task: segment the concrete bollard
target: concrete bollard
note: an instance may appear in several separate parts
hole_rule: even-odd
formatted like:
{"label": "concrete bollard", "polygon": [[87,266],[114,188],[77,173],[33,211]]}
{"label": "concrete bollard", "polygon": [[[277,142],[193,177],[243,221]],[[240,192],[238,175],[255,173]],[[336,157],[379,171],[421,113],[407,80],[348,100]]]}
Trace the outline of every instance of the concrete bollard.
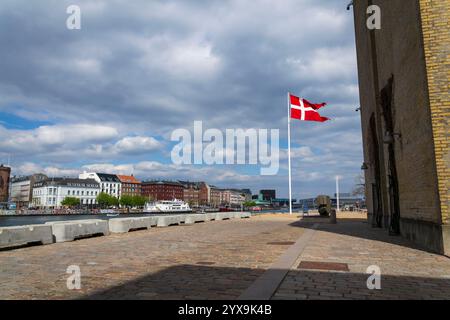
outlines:
{"label": "concrete bollard", "polygon": [[250,216],[251,216],[249,212],[234,212],[234,218],[240,219],[243,218],[250,218]]}
{"label": "concrete bollard", "polygon": [[209,221],[216,220],[217,213],[208,213],[204,214],[206,215],[206,221]]}
{"label": "concrete bollard", "polygon": [[50,226],[42,224],[43,225],[30,225],[20,226],[4,227],[0,228],[0,248],[14,247],[24,245],[35,243],[48,244],[53,243],[52,231]]}
{"label": "concrete bollard", "polygon": [[207,221],[207,217],[206,214],[190,214],[185,216],[185,224],[192,224],[200,222],[204,222]]}
{"label": "concrete bollard", "polygon": [[241,218],[251,218],[251,213],[249,212],[241,212]]}
{"label": "concrete bollard", "polygon": [[133,217],[131,218],[116,218],[108,220],[109,227],[109,231],[113,233],[125,233],[131,230],[144,229],[150,229],[152,225],[153,220],[155,220],[153,225],[157,224],[157,219],[150,219],[154,217]]}
{"label": "concrete bollard", "polygon": [[74,241],[75,239],[98,235],[105,235],[105,236],[109,234],[109,229],[108,222],[104,220],[96,219],[89,219],[85,220],[62,221],[50,222],[46,222],[46,224],[51,225],[53,237],[55,242],[59,242]]}
{"label": "concrete bollard", "polygon": [[184,217],[177,215],[169,215],[165,216],[159,216],[158,218],[157,227],[166,227],[172,225],[178,225],[183,222],[185,222],[185,217]]}
{"label": "concrete bollard", "polygon": [[234,212],[218,212],[216,215],[216,220],[226,220],[234,218],[235,216]]}

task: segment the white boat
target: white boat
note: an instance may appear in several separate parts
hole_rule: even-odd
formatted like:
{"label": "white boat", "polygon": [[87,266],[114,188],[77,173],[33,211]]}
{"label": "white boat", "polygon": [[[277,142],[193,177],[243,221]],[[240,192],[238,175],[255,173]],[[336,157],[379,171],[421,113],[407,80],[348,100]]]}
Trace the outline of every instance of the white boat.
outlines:
{"label": "white boat", "polygon": [[175,200],[168,201],[168,200],[152,202],[150,203],[146,203],[146,204],[143,211],[145,213],[179,213],[192,212],[192,210],[188,204],[182,200],[174,199]]}

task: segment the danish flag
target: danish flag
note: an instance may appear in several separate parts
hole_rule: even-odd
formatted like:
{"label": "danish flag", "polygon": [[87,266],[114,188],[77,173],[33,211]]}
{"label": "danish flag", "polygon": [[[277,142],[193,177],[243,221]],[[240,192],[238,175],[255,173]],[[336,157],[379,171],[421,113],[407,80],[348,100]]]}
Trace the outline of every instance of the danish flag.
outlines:
{"label": "danish flag", "polygon": [[291,118],[296,119],[303,121],[311,121],[324,122],[331,119],[323,117],[319,114],[317,110],[325,106],[327,103],[314,104],[305,99],[289,94],[290,108],[290,114]]}

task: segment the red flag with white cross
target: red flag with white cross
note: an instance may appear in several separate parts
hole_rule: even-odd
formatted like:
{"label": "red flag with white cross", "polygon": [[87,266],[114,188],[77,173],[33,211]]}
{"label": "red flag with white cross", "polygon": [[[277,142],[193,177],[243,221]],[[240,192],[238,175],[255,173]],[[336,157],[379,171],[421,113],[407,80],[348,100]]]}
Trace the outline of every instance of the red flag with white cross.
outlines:
{"label": "red flag with white cross", "polygon": [[324,122],[331,119],[326,117],[322,117],[317,110],[318,110],[326,105],[326,103],[315,104],[308,101],[308,100],[289,94],[290,112],[290,118],[297,119],[303,121],[311,121]]}

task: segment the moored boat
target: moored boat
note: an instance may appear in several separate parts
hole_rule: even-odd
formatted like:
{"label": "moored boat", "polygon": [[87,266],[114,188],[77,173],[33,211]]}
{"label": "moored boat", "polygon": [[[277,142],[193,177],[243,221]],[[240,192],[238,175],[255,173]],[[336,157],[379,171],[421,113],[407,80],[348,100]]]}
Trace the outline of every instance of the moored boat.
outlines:
{"label": "moored boat", "polygon": [[146,204],[143,211],[145,213],[185,213],[192,212],[192,210],[188,204],[181,200],[176,199],[169,201],[170,200],[159,201],[147,203]]}

